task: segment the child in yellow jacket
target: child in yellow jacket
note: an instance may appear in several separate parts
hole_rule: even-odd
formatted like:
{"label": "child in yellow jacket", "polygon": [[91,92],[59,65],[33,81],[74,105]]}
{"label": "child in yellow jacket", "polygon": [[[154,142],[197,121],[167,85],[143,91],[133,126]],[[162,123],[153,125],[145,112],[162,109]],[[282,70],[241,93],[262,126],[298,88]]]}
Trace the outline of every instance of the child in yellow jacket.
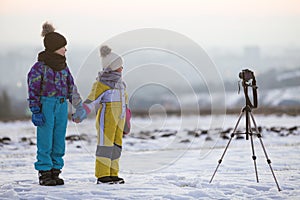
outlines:
{"label": "child in yellow jacket", "polygon": [[119,159],[121,155],[122,147],[122,138],[125,121],[127,98],[126,89],[126,85],[122,78],[123,62],[123,58],[117,54],[111,51],[111,49],[107,46],[102,46],[100,49],[100,55],[101,53],[103,71],[99,72],[96,83],[94,83],[90,93],[85,101],[83,105],[86,112],[76,112],[73,116],[73,120],[78,123],[85,119],[88,113],[95,109],[97,112],[96,120],[97,138],[96,163],[95,166],[95,175],[97,178],[97,184],[104,183],[112,184],[113,183],[125,183],[124,179],[118,176],[119,170]]}

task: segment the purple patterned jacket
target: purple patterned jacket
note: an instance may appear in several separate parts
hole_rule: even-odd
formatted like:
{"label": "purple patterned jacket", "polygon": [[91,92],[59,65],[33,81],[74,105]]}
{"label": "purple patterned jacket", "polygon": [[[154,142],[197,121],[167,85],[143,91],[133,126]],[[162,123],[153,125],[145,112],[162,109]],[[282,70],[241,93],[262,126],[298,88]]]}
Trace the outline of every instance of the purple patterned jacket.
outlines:
{"label": "purple patterned jacket", "polygon": [[40,99],[41,96],[49,97],[58,96],[66,97],[70,102],[73,106],[76,105],[82,101],[77,89],[76,85],[74,84],[74,80],[72,75],[68,67],[60,71],[55,71],[46,65],[42,62],[36,62],[29,71],[27,79],[28,85],[28,93],[29,97],[28,99],[29,103],[29,107],[37,106],[41,106]]}

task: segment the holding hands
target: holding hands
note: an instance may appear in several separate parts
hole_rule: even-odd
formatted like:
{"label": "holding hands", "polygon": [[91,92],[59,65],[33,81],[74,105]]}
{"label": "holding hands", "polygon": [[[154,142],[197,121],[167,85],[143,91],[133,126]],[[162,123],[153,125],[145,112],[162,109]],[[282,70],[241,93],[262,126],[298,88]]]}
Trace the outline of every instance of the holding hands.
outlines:
{"label": "holding hands", "polygon": [[86,104],[81,103],[79,104],[75,107],[76,111],[73,115],[72,113],[72,121],[76,123],[80,123],[81,122],[85,119],[86,119],[88,114],[90,113],[90,109],[86,106]]}

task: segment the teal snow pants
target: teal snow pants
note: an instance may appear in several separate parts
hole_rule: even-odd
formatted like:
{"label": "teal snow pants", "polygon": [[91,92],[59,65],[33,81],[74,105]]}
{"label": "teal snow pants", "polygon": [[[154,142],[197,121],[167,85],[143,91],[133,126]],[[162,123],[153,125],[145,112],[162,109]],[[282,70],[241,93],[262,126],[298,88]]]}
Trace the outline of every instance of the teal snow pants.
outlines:
{"label": "teal snow pants", "polygon": [[42,111],[45,117],[46,121],[44,125],[37,127],[37,160],[35,163],[35,169],[45,171],[53,169],[60,169],[64,166],[64,162],[63,157],[65,153],[65,138],[67,125],[68,115],[68,104],[65,97],[41,97]]}

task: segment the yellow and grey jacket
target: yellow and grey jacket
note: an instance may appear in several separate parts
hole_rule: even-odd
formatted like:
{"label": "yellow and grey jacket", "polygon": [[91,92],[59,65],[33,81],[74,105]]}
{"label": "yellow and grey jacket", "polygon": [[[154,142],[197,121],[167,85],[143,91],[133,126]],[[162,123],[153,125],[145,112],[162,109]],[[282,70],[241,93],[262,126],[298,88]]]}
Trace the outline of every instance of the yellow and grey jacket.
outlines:
{"label": "yellow and grey jacket", "polygon": [[125,83],[123,83],[123,87],[118,88],[120,89],[114,88],[112,88],[105,84],[99,81],[96,81],[93,85],[92,89],[90,93],[84,103],[85,103],[90,110],[95,110],[97,113],[100,107],[107,109],[116,108],[120,108],[121,110],[119,118],[124,118],[126,113],[126,106],[128,102],[128,98],[127,96]]}

